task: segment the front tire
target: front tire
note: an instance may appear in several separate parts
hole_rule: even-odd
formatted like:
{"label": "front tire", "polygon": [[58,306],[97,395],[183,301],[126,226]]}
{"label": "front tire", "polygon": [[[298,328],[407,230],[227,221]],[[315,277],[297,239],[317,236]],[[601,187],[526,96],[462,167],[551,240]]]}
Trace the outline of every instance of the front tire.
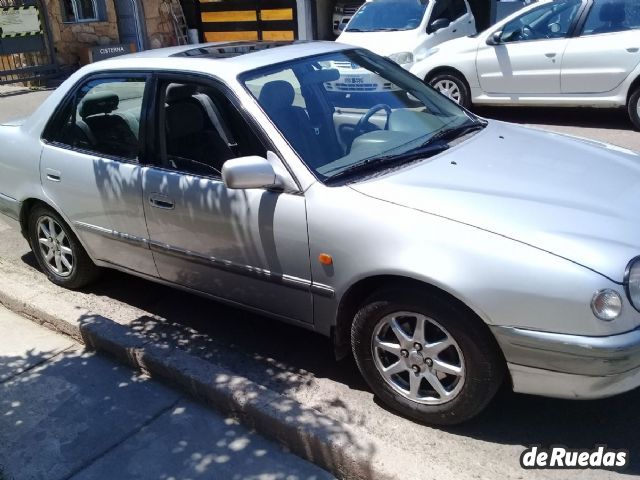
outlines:
{"label": "front tire", "polygon": [[458,74],[453,72],[442,72],[434,75],[427,79],[427,83],[439,92],[465,108],[469,108],[471,105],[471,95],[465,79]]}
{"label": "front tire", "polygon": [[353,352],[360,371],[375,394],[391,409],[420,422],[439,425],[453,425],[467,421],[482,411],[498,391],[504,379],[505,365],[494,339],[484,324],[465,308],[437,294],[419,289],[389,289],[377,292],[366,301],[354,318],[351,334]]}
{"label": "front tire", "polygon": [[61,217],[50,208],[43,206],[36,206],[29,215],[28,228],[29,242],[41,269],[54,284],[70,289],[79,289],[91,283],[97,279],[101,270],[94,264],[76,237]]}
{"label": "front tire", "polygon": [[628,103],[627,108],[629,117],[634,126],[635,130],[640,130],[640,87],[637,87],[630,97]]}

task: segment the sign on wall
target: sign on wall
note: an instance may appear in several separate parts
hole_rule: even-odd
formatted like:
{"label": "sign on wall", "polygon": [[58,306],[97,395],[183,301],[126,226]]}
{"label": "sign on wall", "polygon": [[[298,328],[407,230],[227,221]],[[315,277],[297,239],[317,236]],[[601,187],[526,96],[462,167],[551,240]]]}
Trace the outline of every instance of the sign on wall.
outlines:
{"label": "sign on wall", "polygon": [[42,28],[38,8],[35,6],[27,7],[8,7],[0,8],[0,38],[8,38],[21,37],[33,35],[38,35],[42,33]]}

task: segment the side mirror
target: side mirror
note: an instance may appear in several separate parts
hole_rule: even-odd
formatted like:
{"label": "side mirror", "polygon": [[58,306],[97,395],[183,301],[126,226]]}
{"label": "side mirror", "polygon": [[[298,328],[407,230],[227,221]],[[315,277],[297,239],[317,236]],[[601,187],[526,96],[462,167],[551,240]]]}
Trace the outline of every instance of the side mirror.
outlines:
{"label": "side mirror", "polygon": [[232,189],[254,189],[263,188],[280,187],[281,183],[279,178],[270,162],[265,158],[258,156],[248,156],[228,160],[223,164],[222,171],[222,177],[226,187]]}
{"label": "side mirror", "polygon": [[502,31],[495,31],[486,41],[487,45],[493,45],[493,46],[502,44]]}
{"label": "side mirror", "polygon": [[450,19],[444,18],[439,18],[430,23],[427,29],[427,33],[433,33],[437,31],[448,27],[451,23]]}

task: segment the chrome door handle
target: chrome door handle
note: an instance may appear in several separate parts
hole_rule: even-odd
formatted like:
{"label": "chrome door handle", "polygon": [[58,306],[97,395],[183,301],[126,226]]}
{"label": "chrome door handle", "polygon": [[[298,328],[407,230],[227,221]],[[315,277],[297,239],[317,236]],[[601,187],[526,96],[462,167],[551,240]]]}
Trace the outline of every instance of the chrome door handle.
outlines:
{"label": "chrome door handle", "polygon": [[548,58],[552,58],[556,57],[557,54],[552,52],[548,53],[547,53],[544,55]]}
{"label": "chrome door handle", "polygon": [[175,202],[171,199],[163,195],[153,194],[149,196],[149,201],[152,207],[170,210],[175,208]]}
{"label": "chrome door handle", "polygon": [[60,182],[61,180],[61,172],[53,169],[47,168],[46,171],[46,176],[48,180],[55,182]]}

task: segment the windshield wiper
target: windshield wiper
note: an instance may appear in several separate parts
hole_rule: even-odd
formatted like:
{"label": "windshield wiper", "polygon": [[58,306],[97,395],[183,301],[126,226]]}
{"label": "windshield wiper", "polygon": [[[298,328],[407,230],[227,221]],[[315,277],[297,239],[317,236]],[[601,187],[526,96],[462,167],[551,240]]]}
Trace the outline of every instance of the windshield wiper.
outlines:
{"label": "windshield wiper", "polygon": [[438,154],[450,148],[446,143],[432,143],[398,154],[369,158],[350,166],[343,170],[329,177],[326,181],[327,184],[334,183],[339,180],[373,171],[379,171],[382,167],[392,165],[396,166],[410,161],[428,158]]}
{"label": "windshield wiper", "polygon": [[486,123],[478,121],[473,121],[473,123],[467,123],[460,126],[442,130],[428,139],[422,146],[430,145],[439,141],[444,141],[456,139],[471,132],[484,129],[487,125]]}

